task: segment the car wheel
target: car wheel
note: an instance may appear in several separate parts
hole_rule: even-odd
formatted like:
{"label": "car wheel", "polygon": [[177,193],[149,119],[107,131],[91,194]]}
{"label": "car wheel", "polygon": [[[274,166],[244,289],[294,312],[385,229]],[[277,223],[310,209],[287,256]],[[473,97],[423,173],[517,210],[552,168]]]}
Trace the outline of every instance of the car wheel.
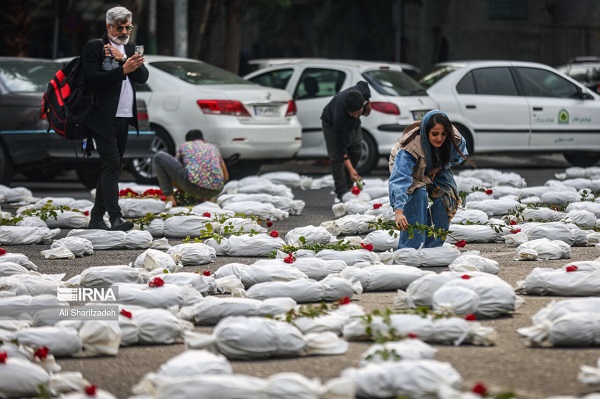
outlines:
{"label": "car wheel", "polygon": [[580,167],[590,167],[596,165],[600,160],[600,153],[576,152],[572,152],[570,153],[564,153],[563,155],[567,162],[573,166]]}
{"label": "car wheel", "polygon": [[12,182],[14,174],[14,166],[10,157],[1,142],[0,144],[0,184],[8,186]]}
{"label": "car wheel", "polygon": [[379,156],[377,146],[375,141],[369,133],[363,130],[362,154],[357,165],[356,169],[359,175],[366,175],[370,173],[377,165],[379,161]]}
{"label": "car wheel", "polygon": [[88,189],[92,189],[96,188],[97,181],[100,175],[100,160],[81,160],[75,169],[78,178],[81,183]]}
{"label": "car wheel", "polygon": [[146,156],[143,158],[134,159],[129,162],[129,169],[135,180],[139,184],[149,184],[153,185],[158,183],[152,167],[152,161],[155,154],[160,151],[167,152],[174,156],[175,152],[174,144],[168,132],[158,126],[154,125],[150,127],[155,133],[155,137],[152,142],[149,150]]}

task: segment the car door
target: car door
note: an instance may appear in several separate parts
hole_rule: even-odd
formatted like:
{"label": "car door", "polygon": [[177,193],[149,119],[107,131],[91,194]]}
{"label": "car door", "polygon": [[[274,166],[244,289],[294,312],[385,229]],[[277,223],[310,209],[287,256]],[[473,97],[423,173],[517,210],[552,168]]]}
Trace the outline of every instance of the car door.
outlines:
{"label": "car door", "polygon": [[456,87],[457,96],[461,111],[465,120],[470,126],[475,136],[476,151],[483,152],[490,152],[512,150],[527,150],[529,146],[530,134],[530,119],[527,100],[519,92],[514,78],[509,66],[501,66],[499,67],[483,67],[474,69],[467,73],[459,82]]}
{"label": "car door", "polygon": [[302,145],[298,156],[303,157],[320,157],[327,156],[327,153],[320,118],[323,110],[333,97],[342,87],[346,78],[346,73],[341,70],[329,68],[306,67],[301,70],[300,76],[292,90],[294,100],[296,101],[298,111],[297,115],[302,128]]}
{"label": "car door", "polygon": [[590,147],[597,147],[599,142],[598,136],[600,121],[600,111],[599,102],[591,98],[583,100],[579,86],[552,71],[540,68],[530,67],[515,67],[517,72],[529,105],[532,123],[531,150],[566,150],[571,149],[584,150]]}

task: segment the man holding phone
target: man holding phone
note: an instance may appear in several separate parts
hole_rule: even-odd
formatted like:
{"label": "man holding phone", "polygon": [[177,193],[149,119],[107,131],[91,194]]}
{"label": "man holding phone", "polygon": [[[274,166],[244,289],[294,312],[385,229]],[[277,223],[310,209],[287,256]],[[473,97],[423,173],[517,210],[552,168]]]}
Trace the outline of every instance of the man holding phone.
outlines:
{"label": "man holding phone", "polygon": [[[121,163],[124,153],[128,136],[129,125],[134,126],[139,133],[137,116],[135,83],[146,83],[149,74],[144,64],[143,54],[135,52],[137,46],[130,41],[130,34],[133,29],[131,12],[124,7],[118,6],[108,10],[106,14],[106,31],[101,39],[94,39],[84,45],[82,56],[83,67],[88,87],[94,94],[94,104],[87,117],[85,125],[89,130],[100,158],[100,176],[96,186],[95,202],[90,215],[89,229],[96,229],[128,231],[134,227],[132,222],[124,220],[118,201],[118,183],[121,170]],[[112,56],[119,64],[108,70],[103,68],[103,58]],[[109,215],[110,227],[104,221],[105,212]]]}

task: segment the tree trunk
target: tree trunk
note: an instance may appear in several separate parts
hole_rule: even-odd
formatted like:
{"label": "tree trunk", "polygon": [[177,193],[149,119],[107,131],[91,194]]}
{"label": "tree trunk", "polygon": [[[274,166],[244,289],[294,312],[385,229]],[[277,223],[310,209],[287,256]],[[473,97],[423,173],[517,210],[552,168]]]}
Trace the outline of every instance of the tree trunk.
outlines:
{"label": "tree trunk", "polygon": [[203,47],[204,36],[207,28],[208,22],[210,15],[211,8],[213,1],[211,0],[196,0],[202,2],[202,7],[196,7],[201,9],[201,15],[197,30],[194,36],[194,46],[191,54],[190,55],[192,58],[199,59],[201,58],[201,54]]}
{"label": "tree trunk", "polygon": [[225,42],[224,61],[224,69],[225,69],[237,74],[239,69],[239,64],[241,45],[240,10],[240,0],[225,0],[226,12]]}

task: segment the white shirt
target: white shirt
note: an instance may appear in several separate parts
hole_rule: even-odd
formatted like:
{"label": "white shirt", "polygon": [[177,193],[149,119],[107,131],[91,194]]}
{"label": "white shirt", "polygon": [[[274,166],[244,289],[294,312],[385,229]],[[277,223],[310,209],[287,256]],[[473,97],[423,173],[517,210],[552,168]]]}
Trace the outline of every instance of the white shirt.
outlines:
{"label": "white shirt", "polygon": [[[122,83],[121,91],[117,110],[116,117],[133,117],[133,89],[129,80],[127,76],[126,76]],[[125,49],[123,45],[116,44],[111,41],[112,46],[119,50],[123,54],[125,54]]]}

